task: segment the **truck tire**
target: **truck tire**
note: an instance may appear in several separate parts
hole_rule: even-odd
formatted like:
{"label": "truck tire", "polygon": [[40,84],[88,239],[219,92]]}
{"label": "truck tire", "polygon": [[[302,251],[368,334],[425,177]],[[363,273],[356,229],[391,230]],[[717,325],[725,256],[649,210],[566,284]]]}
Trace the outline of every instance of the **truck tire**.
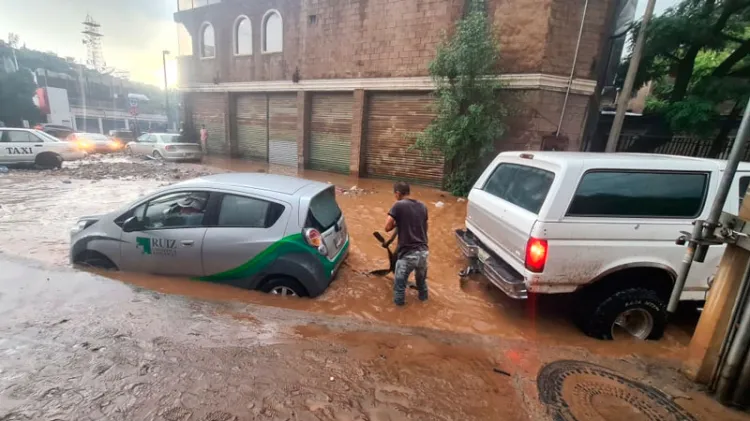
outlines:
{"label": "truck tire", "polygon": [[612,340],[616,329],[620,328],[639,339],[655,340],[662,337],[667,321],[666,305],[656,292],[645,288],[630,288],[605,295],[594,295],[586,298],[595,300],[587,302],[589,306],[585,316],[579,319],[582,330],[589,336],[599,339]]}

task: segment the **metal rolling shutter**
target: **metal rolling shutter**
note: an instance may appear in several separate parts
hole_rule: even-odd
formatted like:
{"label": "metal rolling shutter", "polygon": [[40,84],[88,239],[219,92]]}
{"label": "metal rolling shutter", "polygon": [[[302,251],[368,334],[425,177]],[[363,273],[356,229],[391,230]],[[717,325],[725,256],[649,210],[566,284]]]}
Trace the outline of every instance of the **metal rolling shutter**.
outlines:
{"label": "metal rolling shutter", "polygon": [[313,94],[311,104],[311,121],[309,167],[313,169],[349,174],[350,170],[353,94],[348,93],[346,94]]}
{"label": "metal rolling shutter", "polygon": [[366,145],[366,172],[368,176],[412,181],[437,186],[442,186],[444,167],[443,158],[425,160],[420,157],[419,151],[409,150],[414,141],[410,134],[422,131],[434,119],[434,113],[427,108],[431,100],[427,94],[379,93],[368,96],[365,139]]}
{"label": "metal rolling shutter", "polygon": [[237,97],[237,123],[238,147],[240,155],[245,158],[268,161],[268,107],[267,96],[264,94],[249,94]]}
{"label": "metal rolling shutter", "polygon": [[296,167],[298,162],[296,133],[297,135],[297,98],[296,94],[273,94],[269,96],[268,108],[269,116],[269,163]]}
{"label": "metal rolling shutter", "polygon": [[208,132],[207,150],[209,155],[218,155],[229,156],[229,144],[225,130],[224,97],[222,94],[207,93],[202,93],[193,95],[193,122],[198,133],[204,124]]}

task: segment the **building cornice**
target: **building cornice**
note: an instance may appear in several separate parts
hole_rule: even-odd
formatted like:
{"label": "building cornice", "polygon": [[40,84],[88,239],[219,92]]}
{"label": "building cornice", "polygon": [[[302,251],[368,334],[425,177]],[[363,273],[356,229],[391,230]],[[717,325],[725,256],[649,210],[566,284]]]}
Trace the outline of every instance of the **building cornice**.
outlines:
{"label": "building cornice", "polygon": [[[213,83],[197,83],[180,86],[179,89],[184,92],[285,92],[308,91],[351,91],[359,89],[377,91],[430,91],[434,89],[434,85],[430,77],[396,77],[392,78],[359,78],[337,79],[321,79],[303,80],[297,83],[290,81],[272,81]],[[567,91],[569,81],[568,77],[537,73],[533,74],[507,74],[498,76],[499,80],[504,83],[507,89],[524,90],[530,90],[534,89],[559,92]],[[596,87],[596,81],[588,79],[573,79],[570,89],[571,94],[592,95]]]}

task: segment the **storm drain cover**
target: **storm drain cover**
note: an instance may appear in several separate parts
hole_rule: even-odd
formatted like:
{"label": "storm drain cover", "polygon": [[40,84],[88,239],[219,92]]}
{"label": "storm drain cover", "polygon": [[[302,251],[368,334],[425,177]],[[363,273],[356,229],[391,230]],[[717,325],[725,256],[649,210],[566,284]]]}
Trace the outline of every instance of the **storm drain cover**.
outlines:
{"label": "storm drain cover", "polygon": [[639,421],[692,421],[696,419],[673,402],[671,398],[658,390],[643,384],[625,378],[603,367],[580,361],[561,360],[551,363],[542,368],[536,380],[541,401],[547,406],[550,414],[555,421],[609,421],[616,420]]}

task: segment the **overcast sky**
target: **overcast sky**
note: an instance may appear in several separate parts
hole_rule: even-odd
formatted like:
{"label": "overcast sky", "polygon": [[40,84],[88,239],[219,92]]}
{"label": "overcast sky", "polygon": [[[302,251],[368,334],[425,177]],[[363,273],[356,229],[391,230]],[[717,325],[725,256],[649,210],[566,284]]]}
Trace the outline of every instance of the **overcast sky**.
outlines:
{"label": "overcast sky", "polygon": [[[176,0],[0,0],[0,39],[6,40],[9,32],[18,33],[21,45],[26,44],[28,48],[54,52],[63,57],[70,56],[85,61],[86,47],[82,43],[82,23],[88,13],[101,25],[103,53],[107,65],[129,71],[132,80],[163,86],[162,50],[177,51],[176,27],[172,15],[176,10]],[[171,86],[176,82],[176,66],[172,60],[167,67]]]}
{"label": "overcast sky", "polygon": [[[660,14],[668,8],[674,6],[679,3],[679,0],[656,0],[654,11],[655,14]],[[647,2],[647,0],[638,0],[636,11],[636,20],[638,20],[643,16]]]}

